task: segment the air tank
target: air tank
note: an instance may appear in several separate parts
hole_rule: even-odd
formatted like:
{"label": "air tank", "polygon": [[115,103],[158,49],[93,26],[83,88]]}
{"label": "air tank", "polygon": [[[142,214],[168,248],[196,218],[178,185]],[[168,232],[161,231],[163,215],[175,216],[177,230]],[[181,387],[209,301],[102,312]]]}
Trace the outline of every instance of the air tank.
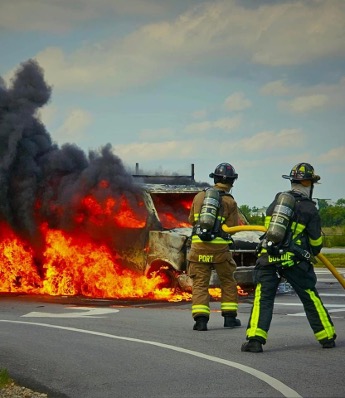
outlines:
{"label": "air tank", "polygon": [[266,239],[269,245],[277,244],[283,241],[292,216],[294,212],[295,200],[294,196],[287,192],[283,192],[277,197],[277,202],[274,208],[269,226],[267,230]]}
{"label": "air tank", "polygon": [[212,188],[210,188],[205,191],[205,197],[200,212],[200,216],[199,221],[201,229],[211,230],[215,223],[217,216],[218,211],[220,204],[220,199],[219,190]]}

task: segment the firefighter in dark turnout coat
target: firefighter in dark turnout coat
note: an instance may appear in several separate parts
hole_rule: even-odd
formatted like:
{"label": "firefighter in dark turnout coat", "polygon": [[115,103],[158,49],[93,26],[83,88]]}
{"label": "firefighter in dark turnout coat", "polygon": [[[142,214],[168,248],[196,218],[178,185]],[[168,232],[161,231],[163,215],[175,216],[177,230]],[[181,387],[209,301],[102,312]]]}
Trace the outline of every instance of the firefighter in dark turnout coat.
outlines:
{"label": "firefighter in dark turnout coat", "polygon": [[[262,345],[266,343],[273,312],[274,301],[280,280],[283,276],[291,285],[303,304],[308,321],[316,339],[323,348],[334,348],[336,335],[334,326],[329,314],[322,301],[315,286],[317,281],[313,265],[313,256],[320,253],[322,246],[321,223],[319,213],[312,199],[313,185],[321,178],[314,174],[314,169],[309,163],[299,163],[292,168],[289,176],[281,176],[291,180],[291,190],[287,192],[293,195],[295,203],[285,240],[280,247],[280,251],[274,251],[274,247],[268,246],[267,232],[258,248],[258,257],[254,273],[254,280],[256,287],[254,301],[246,331],[246,342],[242,344],[241,351],[252,352],[263,352]],[[274,211],[280,193],[278,193],[266,212],[265,225],[268,232]]]}
{"label": "firefighter in dark turnout coat", "polygon": [[238,307],[238,300],[237,285],[234,275],[236,268],[236,264],[228,247],[232,242],[231,236],[225,233],[221,229],[221,223],[231,227],[239,224],[239,217],[237,203],[229,192],[238,176],[233,167],[227,163],[222,163],[216,167],[215,172],[210,174],[210,177],[214,179],[215,184],[213,188],[219,191],[221,200],[220,201],[221,205],[218,217],[220,228],[212,240],[206,241],[202,240],[196,232],[199,224],[200,214],[205,195],[205,191],[199,192],[194,198],[189,216],[189,222],[194,226],[192,234],[192,240],[191,247],[188,253],[187,258],[189,262],[188,272],[193,282],[192,293],[192,315],[195,322],[193,329],[199,331],[206,331],[210,315],[210,309],[209,304],[210,296],[208,291],[211,274],[213,268],[215,269],[219,278],[221,287],[221,312],[224,319],[224,327],[232,328],[241,325],[240,320],[236,318]]}

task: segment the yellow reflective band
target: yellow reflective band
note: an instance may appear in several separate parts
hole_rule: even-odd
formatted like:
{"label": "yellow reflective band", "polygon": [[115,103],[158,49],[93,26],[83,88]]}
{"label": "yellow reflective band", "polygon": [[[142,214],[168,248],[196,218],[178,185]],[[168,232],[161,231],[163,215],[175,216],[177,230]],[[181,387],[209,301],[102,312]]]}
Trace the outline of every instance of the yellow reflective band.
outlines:
{"label": "yellow reflective band", "polygon": [[210,314],[210,310],[209,306],[203,305],[192,305],[192,314],[203,314],[208,315]]}
{"label": "yellow reflective band", "polygon": [[266,216],[264,221],[264,225],[267,230],[269,227],[270,222],[271,220],[271,216]]}
{"label": "yellow reflective band", "polygon": [[320,237],[319,238],[314,240],[309,238],[309,242],[311,245],[312,246],[319,246],[323,243],[323,239],[322,236]]}
{"label": "yellow reflective band", "polygon": [[259,336],[267,340],[267,332],[259,328],[258,329],[258,324],[260,312],[260,308],[261,288],[261,283],[258,283],[255,290],[255,295],[252,312],[251,314],[250,323],[249,327],[246,332],[246,336],[249,338],[252,337]]}
{"label": "yellow reflective band", "polygon": [[299,223],[293,222],[291,226],[291,230],[294,231],[294,237],[303,232],[305,228],[305,225]]}
{"label": "yellow reflective band", "polygon": [[238,309],[238,304],[234,302],[223,302],[225,303],[221,303],[221,310],[224,311],[237,311]]}
{"label": "yellow reflective band", "polygon": [[331,323],[329,319],[326,311],[319,297],[316,296],[314,292],[309,289],[306,290],[314,304],[315,308],[316,309],[323,327],[325,329],[315,334],[315,336],[317,340],[321,340],[325,338],[332,339],[335,333],[335,329],[333,325]]}
{"label": "yellow reflective band", "polygon": [[[233,242],[230,240],[225,240],[219,237],[217,237],[211,241],[206,241],[206,243],[217,244],[228,244]],[[205,241],[201,240],[197,235],[193,235],[192,238],[192,243],[205,243]]]}

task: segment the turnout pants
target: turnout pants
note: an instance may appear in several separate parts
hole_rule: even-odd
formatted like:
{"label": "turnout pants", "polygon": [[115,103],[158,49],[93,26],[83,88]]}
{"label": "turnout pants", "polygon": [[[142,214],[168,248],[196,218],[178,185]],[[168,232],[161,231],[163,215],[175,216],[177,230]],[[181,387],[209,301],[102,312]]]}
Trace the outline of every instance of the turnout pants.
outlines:
{"label": "turnout pants", "polygon": [[237,283],[234,277],[234,273],[236,269],[236,263],[230,254],[228,259],[222,262],[214,263],[189,262],[189,276],[193,279],[192,296],[192,314],[193,318],[200,316],[210,317],[210,310],[209,303],[210,299],[209,288],[209,283],[213,267],[216,271],[220,281],[221,293],[221,308],[222,316],[237,316],[238,304]]}
{"label": "turnout pants", "polygon": [[320,342],[335,337],[335,329],[329,314],[322,301],[315,287],[317,279],[315,274],[313,265],[306,262],[302,262],[289,268],[284,268],[273,265],[261,265],[258,262],[254,271],[254,281],[257,285],[256,286],[254,301],[247,327],[246,334],[247,339],[255,338],[265,344],[270,326],[273,312],[274,302],[280,278],[283,277],[289,282],[302,302],[309,324],[314,333],[316,340]]}

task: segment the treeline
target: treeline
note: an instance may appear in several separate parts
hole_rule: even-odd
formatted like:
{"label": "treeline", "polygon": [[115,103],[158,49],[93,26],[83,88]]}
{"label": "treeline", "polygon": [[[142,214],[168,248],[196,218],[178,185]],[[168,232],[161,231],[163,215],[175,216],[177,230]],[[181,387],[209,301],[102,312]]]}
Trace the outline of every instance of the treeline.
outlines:
{"label": "treeline", "polygon": [[[329,204],[326,199],[317,199],[320,217],[321,217],[321,222],[323,227],[345,227],[345,199],[338,199],[334,205]],[[245,216],[248,220],[250,224],[259,225],[264,225],[265,214],[257,215],[258,209],[257,207],[250,208],[248,205],[241,205],[240,209]]]}
{"label": "treeline", "polygon": [[325,199],[319,199],[318,202],[319,211],[321,219],[322,225],[325,227],[334,227],[345,226],[345,199],[338,199],[335,205],[329,205]]}

